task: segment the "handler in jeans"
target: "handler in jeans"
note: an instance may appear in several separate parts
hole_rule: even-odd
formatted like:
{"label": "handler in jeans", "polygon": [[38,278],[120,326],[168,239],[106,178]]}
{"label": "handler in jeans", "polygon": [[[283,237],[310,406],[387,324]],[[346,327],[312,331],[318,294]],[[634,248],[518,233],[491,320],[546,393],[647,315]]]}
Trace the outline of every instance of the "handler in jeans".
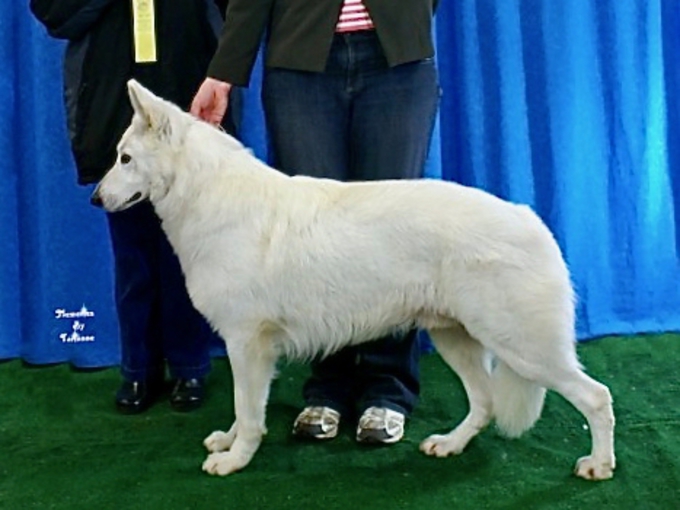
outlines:
{"label": "handler in jeans", "polygon": [[[417,178],[422,175],[438,105],[439,91],[431,32],[435,0],[230,0],[217,52],[208,68],[208,76],[195,96],[191,110],[194,115],[213,123],[220,123],[227,105],[228,93],[233,85],[247,85],[262,36],[266,33],[263,103],[275,166],[291,175],[299,174],[342,180],[363,180]],[[419,349],[414,330],[404,334],[379,339],[369,344],[348,348],[312,364],[312,375],[303,388],[306,405],[295,421],[292,433],[299,437],[326,439],[336,437],[341,417],[359,416],[356,432],[357,442],[390,445],[403,437],[405,417],[412,411],[419,393]]]}

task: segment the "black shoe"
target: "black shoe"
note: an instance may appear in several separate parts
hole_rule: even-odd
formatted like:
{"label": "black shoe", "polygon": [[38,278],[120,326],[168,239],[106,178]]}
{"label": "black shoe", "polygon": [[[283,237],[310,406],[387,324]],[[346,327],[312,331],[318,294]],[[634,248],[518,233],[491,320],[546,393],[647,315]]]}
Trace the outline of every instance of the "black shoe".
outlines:
{"label": "black shoe", "polygon": [[193,378],[191,379],[177,379],[174,385],[170,398],[170,405],[175,411],[186,412],[194,410],[200,407],[203,401],[205,390],[205,384],[203,378]]}
{"label": "black shoe", "polygon": [[124,380],[117,392],[115,400],[118,411],[123,414],[137,414],[142,412],[149,408],[158,398],[163,390],[163,382],[135,381]]}

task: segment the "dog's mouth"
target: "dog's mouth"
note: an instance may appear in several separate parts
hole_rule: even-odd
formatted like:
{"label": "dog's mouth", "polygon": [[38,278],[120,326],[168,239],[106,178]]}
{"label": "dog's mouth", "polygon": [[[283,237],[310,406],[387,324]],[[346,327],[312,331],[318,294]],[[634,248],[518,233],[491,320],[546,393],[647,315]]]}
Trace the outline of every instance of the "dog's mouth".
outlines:
{"label": "dog's mouth", "polygon": [[123,206],[129,206],[141,200],[142,196],[142,192],[138,192],[134,194],[128,200],[124,202]]}
{"label": "dog's mouth", "polygon": [[136,192],[129,198],[118,205],[114,206],[109,205],[105,204],[99,191],[98,187],[93,193],[90,198],[90,203],[94,206],[105,209],[110,212],[114,212],[123,210],[128,208],[140,201],[144,198],[142,192]]}

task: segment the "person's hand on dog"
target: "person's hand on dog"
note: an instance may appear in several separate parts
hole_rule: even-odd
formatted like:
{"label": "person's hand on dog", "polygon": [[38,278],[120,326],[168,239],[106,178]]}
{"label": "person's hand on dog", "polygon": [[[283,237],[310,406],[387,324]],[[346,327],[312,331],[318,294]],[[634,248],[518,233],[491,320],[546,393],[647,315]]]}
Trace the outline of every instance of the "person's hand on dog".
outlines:
{"label": "person's hand on dog", "polygon": [[204,81],[201,85],[192,102],[190,113],[196,117],[208,122],[216,126],[221,124],[223,118],[228,106],[229,94],[232,84],[208,77]]}

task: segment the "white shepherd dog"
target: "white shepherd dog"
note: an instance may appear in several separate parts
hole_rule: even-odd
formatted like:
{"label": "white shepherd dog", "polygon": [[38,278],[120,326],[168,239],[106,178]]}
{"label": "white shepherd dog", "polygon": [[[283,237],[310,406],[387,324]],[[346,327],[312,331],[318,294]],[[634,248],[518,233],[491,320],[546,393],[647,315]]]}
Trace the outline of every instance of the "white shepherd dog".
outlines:
{"label": "white shepherd dog", "polygon": [[341,183],[332,180],[287,176],[258,161],[240,142],[190,115],[132,81],[127,85],[135,114],[118,147],[119,159],[97,187],[91,201],[113,213],[149,198],[180,261],[192,302],[226,341],[234,378],[235,420],[228,432],[215,431],[203,441],[210,453],[202,466],[210,474],[226,475],[247,466],[265,435],[265,407],[277,360],[281,355],[310,358],[415,326],[427,329],[438,352],[462,380],[469,402],[469,415],[449,433],[427,437],[419,448],[426,454],[441,457],[461,453],[471,439],[494,419],[501,431],[513,438],[531,427],[541,414],[546,388],[558,392],[586,417],[592,433],[592,453],[578,461],[574,472],[582,478],[598,480],[611,478],[615,467],[612,399],[607,387],[583,373],[575,351],[574,300],[569,273],[551,232],[528,207],[508,203],[485,192],[448,182],[424,180]]}

